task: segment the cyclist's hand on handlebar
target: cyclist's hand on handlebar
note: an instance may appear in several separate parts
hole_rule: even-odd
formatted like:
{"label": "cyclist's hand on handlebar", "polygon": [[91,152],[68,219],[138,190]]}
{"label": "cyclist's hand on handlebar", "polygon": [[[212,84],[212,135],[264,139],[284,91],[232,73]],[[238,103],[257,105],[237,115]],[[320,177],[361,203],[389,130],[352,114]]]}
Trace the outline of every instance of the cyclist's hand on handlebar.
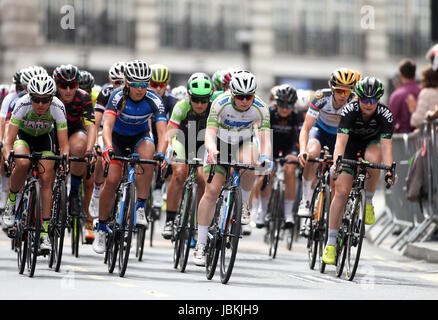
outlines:
{"label": "cyclist's hand on handlebar", "polygon": [[264,155],[263,154],[260,158],[260,161],[263,166],[266,170],[266,173],[269,174],[274,170],[274,163],[268,156]]}
{"label": "cyclist's hand on handlebar", "polygon": [[165,168],[169,162],[167,157],[161,152],[157,152],[153,157],[153,160],[156,160],[160,162],[160,165],[162,169],[166,169]]}
{"label": "cyclist's hand on handlebar", "polygon": [[216,157],[219,153],[219,151],[217,150],[208,150],[207,159],[207,164],[216,164],[216,162],[217,164]]}
{"label": "cyclist's hand on handlebar", "polygon": [[85,156],[84,156],[88,163],[91,165],[95,164],[97,160],[97,156],[96,155],[93,151],[89,150],[87,152],[86,150]]}
{"label": "cyclist's hand on handlebar", "polygon": [[102,156],[105,162],[109,163],[114,156],[115,154],[113,147],[110,146],[105,149],[105,150],[102,154]]}
{"label": "cyclist's hand on handlebar", "polygon": [[308,154],[305,152],[300,152],[297,157],[298,162],[299,160],[300,166],[304,168],[307,162]]}
{"label": "cyclist's hand on handlebar", "polygon": [[391,171],[387,171],[385,175],[385,181],[387,184],[387,188],[391,187],[392,186],[397,182],[397,178],[398,178],[397,174],[395,174],[394,178]]}

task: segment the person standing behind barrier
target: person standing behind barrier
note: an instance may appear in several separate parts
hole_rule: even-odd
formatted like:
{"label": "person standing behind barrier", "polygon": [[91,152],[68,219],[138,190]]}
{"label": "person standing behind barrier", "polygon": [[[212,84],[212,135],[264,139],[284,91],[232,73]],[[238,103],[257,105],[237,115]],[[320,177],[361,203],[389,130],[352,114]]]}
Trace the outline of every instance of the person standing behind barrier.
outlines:
{"label": "person standing behind barrier", "polygon": [[393,92],[390,97],[388,106],[393,114],[394,124],[394,133],[410,133],[413,129],[410,124],[411,113],[410,112],[408,102],[408,97],[412,95],[409,99],[417,99],[420,89],[419,85],[415,82],[416,66],[415,62],[411,59],[403,59],[399,64],[399,78],[401,83],[400,87]]}
{"label": "person standing behind barrier", "polygon": [[411,106],[412,108],[415,107],[411,116],[411,127],[418,128],[425,119],[426,121],[426,115],[429,111],[433,111],[438,103],[438,72],[432,70],[432,65],[429,65],[424,68],[422,72],[421,85],[421,90],[417,102],[416,106]]}

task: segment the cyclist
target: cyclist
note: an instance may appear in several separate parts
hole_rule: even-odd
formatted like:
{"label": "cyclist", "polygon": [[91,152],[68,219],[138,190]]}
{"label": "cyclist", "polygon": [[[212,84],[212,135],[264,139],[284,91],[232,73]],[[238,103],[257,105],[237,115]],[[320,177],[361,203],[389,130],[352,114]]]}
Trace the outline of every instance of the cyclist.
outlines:
{"label": "cyclist", "polygon": [[329,84],[330,88],[317,91],[313,100],[306,114],[305,119],[299,137],[299,144],[300,150],[298,157],[301,166],[304,168],[302,177],[303,193],[298,212],[298,216],[305,217],[309,217],[309,206],[313,192],[312,185],[315,177],[317,163],[308,162],[306,156],[313,158],[318,157],[323,146],[328,146],[331,154],[333,153],[336,137],[337,127],[341,116],[342,108],[345,104],[352,100],[354,96],[352,91],[356,82],[355,72],[349,69],[342,68],[333,72],[330,77]]}
{"label": "cyclist", "polygon": [[[222,162],[229,162],[233,161],[255,165],[259,155],[259,148],[253,140],[255,127],[257,125],[261,154],[260,160],[272,171],[274,163],[270,160],[271,154],[269,110],[265,103],[255,94],[257,86],[256,78],[253,74],[245,70],[239,70],[234,73],[230,83],[230,91],[222,94],[213,101],[208,118],[205,139],[204,176],[208,176],[211,167],[210,164],[215,163],[217,154]],[[222,186],[225,181],[225,171],[223,167],[216,166],[214,177],[210,184],[206,184],[205,191],[199,203],[198,220],[198,239],[194,254],[194,264],[201,266],[205,265],[205,247],[207,240],[207,233],[213,217],[215,204]],[[248,208],[248,202],[255,179],[255,173],[249,170],[242,173],[240,180],[242,195],[242,225],[250,223],[250,214]]]}
{"label": "cyclist", "polygon": [[[357,153],[364,155],[364,159],[373,163],[383,163],[388,166],[392,166],[392,147],[393,121],[392,114],[388,107],[379,101],[384,93],[383,85],[379,80],[373,77],[367,77],[357,83],[355,90],[359,100],[353,101],[343,108],[339,125],[334,154],[335,162],[339,154],[344,158],[357,160]],[[343,210],[347,201],[349,193],[352,187],[353,179],[356,168],[343,164],[342,169],[335,183],[335,191],[330,208],[328,239],[322,258],[326,264],[335,264],[336,239],[343,215]],[[374,223],[375,218],[372,200],[381,171],[374,169],[368,170],[369,177],[365,182],[366,194],[366,213],[365,224],[369,225]],[[389,183],[396,181],[391,176],[391,171],[387,171],[385,175],[390,177]]]}
{"label": "cyclist", "polygon": [[188,98],[187,97],[187,91],[186,86],[182,85],[175,87],[171,90],[172,94],[174,94],[177,98],[179,100]]}
{"label": "cyclist", "polygon": [[[91,164],[97,160],[93,150],[97,134],[95,124],[94,111],[90,94],[79,88],[80,76],[80,71],[76,66],[69,64],[56,67],[53,73],[53,77],[57,85],[57,97],[62,101],[65,106],[68,126],[68,133],[71,156],[78,157],[86,157]],[[76,216],[80,214],[79,199],[79,189],[82,182],[82,177],[86,168],[84,163],[76,162],[72,162],[70,166],[70,178],[69,213]],[[89,213],[88,208],[90,197],[84,199],[84,208],[87,216],[86,221],[86,233],[85,237],[87,241],[93,241],[94,237],[91,232],[93,219]],[[84,190],[87,195],[92,187],[90,184],[84,183],[84,189],[86,188],[88,192]]]}
{"label": "cyclist", "polygon": [[[174,107],[178,100],[176,96],[172,94],[170,90],[167,89],[170,78],[170,74],[167,66],[160,64],[153,64],[149,67],[151,67],[152,73],[151,80],[149,86],[153,90],[162,98],[164,107],[165,108],[166,118],[169,119],[172,113]],[[153,194],[153,205],[157,210],[157,212],[160,212],[163,205],[164,204],[161,190],[162,186],[162,183],[156,183],[154,187]],[[155,147],[157,147],[159,142],[155,123],[155,117],[152,117],[151,121],[152,123],[152,131],[154,138]]]}
{"label": "cyclist", "polygon": [[[204,141],[198,138],[198,134],[205,130],[211,104],[210,99],[213,92],[213,85],[209,77],[204,73],[195,73],[190,76],[187,84],[187,88],[189,99],[181,100],[176,104],[168,125],[167,133],[169,144],[168,150],[174,150],[178,159],[190,159],[204,154]],[[180,163],[172,163],[172,177],[169,184],[167,193],[166,216],[166,221],[162,235],[164,239],[170,239],[173,233],[173,224],[181,197],[183,186],[188,173],[188,165]],[[198,169],[198,199],[201,199],[205,186],[204,180],[201,166]]]}
{"label": "cyclist", "polygon": [[[303,121],[302,114],[294,110],[295,103],[297,102],[297,92],[295,88],[288,84],[278,86],[275,95],[275,106],[270,109],[270,121],[273,134],[273,154],[274,158],[285,157],[289,160],[295,160],[298,153],[298,141],[299,131]],[[296,164],[285,164],[284,169],[285,180],[284,201],[285,228],[293,228],[294,221],[292,210],[294,202],[296,185],[295,178],[295,174]],[[265,226],[265,217],[267,209],[267,203],[271,189],[269,183],[265,189],[260,192],[261,197],[256,203],[261,200],[261,209],[258,213],[256,221],[257,228],[261,228]]]}
{"label": "cyclist", "polygon": [[[54,155],[57,149],[55,142],[57,137],[61,154],[69,154],[69,147],[67,133],[67,122],[64,105],[59,99],[55,97],[56,89],[55,81],[48,74],[34,76],[27,85],[28,94],[18,100],[11,117],[8,131],[7,131],[2,152],[4,159],[8,159],[11,150],[18,154],[29,154],[34,151],[50,155]],[[43,160],[39,163],[45,168],[41,170],[39,177],[41,188],[42,211],[43,225],[44,230],[41,234],[41,250],[51,250],[49,238],[47,234],[52,204],[52,187],[55,175],[53,161]],[[21,189],[26,179],[30,165],[29,160],[17,159],[10,178],[10,190],[7,204],[3,218],[5,224],[9,227],[13,226],[15,219],[15,210],[17,194]]]}
{"label": "cyclist", "polygon": [[[164,159],[164,153],[167,147],[166,132],[167,120],[161,98],[152,90],[148,88],[151,77],[151,70],[148,64],[140,59],[126,63],[124,70],[125,82],[121,90],[114,93],[110,99],[105,112],[105,120],[103,130],[103,140],[105,147],[103,158],[105,162],[110,163],[109,171],[99,198],[99,221],[95,241],[93,245],[94,252],[102,254],[105,250],[106,222],[115,199],[116,189],[122,177],[122,165],[119,161],[111,160],[113,155],[124,156],[129,156],[126,151],[127,146],[131,148],[131,152],[139,153],[140,158],[153,159]],[[154,166],[144,164],[140,170],[142,174],[137,174],[135,178],[137,194],[136,211],[136,224],[148,227],[145,213],[145,204],[150,188]],[[149,128],[149,120],[153,114],[156,118],[156,124],[159,140],[158,151],[154,156],[155,150],[154,141]]]}
{"label": "cyclist", "polygon": [[[109,84],[104,85],[97,96],[95,107],[95,120],[98,133],[97,142],[98,146],[103,147],[102,135],[103,121],[103,117],[106,106],[113,91],[121,87],[124,77],[124,68],[125,62],[115,62],[110,68],[108,72]],[[94,179],[94,188],[89,209],[90,214],[94,217],[98,217],[98,207],[100,191],[104,183],[102,159],[98,154],[95,168]]]}

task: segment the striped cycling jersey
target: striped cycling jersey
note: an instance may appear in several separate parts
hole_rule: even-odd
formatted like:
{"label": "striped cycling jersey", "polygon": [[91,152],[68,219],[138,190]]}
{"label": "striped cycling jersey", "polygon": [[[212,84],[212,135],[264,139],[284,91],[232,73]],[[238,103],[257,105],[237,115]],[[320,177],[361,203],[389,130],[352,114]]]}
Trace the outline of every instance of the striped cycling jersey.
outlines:
{"label": "striped cycling jersey", "polygon": [[[342,107],[336,109],[333,105],[333,95],[331,89],[323,89],[316,92],[313,100],[310,104],[309,108],[307,112],[311,117],[317,118],[315,124],[325,131],[336,136],[337,132],[337,128],[341,118]],[[345,104],[346,104],[352,100],[353,96],[352,94]]]}
{"label": "striped cycling jersey", "polygon": [[108,102],[105,113],[113,114],[116,118],[113,129],[113,131],[121,135],[128,136],[133,136],[150,130],[148,121],[154,114],[156,122],[162,121],[167,122],[167,120],[162,100],[154,91],[148,88],[144,98],[137,102],[133,101],[128,96],[125,107],[123,109],[123,90],[114,90]]}
{"label": "striped cycling jersey", "polygon": [[247,111],[239,111],[234,105],[233,99],[230,92],[225,92],[219,96],[213,101],[207,121],[207,126],[213,126],[218,128],[218,138],[227,143],[232,144],[236,144],[243,141],[249,140],[254,134],[254,126],[257,122],[259,131],[270,130],[270,114],[269,109],[263,101],[257,96],[255,96],[253,103]]}
{"label": "striped cycling jersey", "polygon": [[54,97],[47,111],[43,115],[38,115],[34,110],[30,98],[31,97],[27,94],[18,100],[12,113],[10,121],[10,125],[16,126],[25,133],[32,136],[40,136],[51,132],[55,125],[57,130],[67,130],[67,122],[65,108],[62,102],[58,98]]}

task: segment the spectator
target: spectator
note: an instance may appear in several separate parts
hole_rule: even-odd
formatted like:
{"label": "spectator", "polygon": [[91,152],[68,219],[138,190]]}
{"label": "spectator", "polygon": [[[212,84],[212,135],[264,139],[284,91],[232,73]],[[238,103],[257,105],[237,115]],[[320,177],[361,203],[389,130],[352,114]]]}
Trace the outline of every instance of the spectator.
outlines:
{"label": "spectator", "polygon": [[407,133],[412,131],[413,129],[410,124],[411,114],[408,104],[408,96],[411,100],[413,98],[416,100],[421,89],[415,81],[416,65],[414,61],[410,59],[404,59],[399,64],[399,74],[400,86],[391,94],[389,102],[389,107],[393,115],[394,123],[393,125],[394,129],[394,133]]}
{"label": "spectator", "polygon": [[419,95],[418,96],[416,110],[412,113],[411,122],[410,122],[412,127],[418,128],[425,119],[426,121],[426,114],[428,114],[428,111],[434,111],[438,102],[438,72],[432,70],[432,65],[429,65],[424,68],[422,72],[421,87],[422,87]]}

